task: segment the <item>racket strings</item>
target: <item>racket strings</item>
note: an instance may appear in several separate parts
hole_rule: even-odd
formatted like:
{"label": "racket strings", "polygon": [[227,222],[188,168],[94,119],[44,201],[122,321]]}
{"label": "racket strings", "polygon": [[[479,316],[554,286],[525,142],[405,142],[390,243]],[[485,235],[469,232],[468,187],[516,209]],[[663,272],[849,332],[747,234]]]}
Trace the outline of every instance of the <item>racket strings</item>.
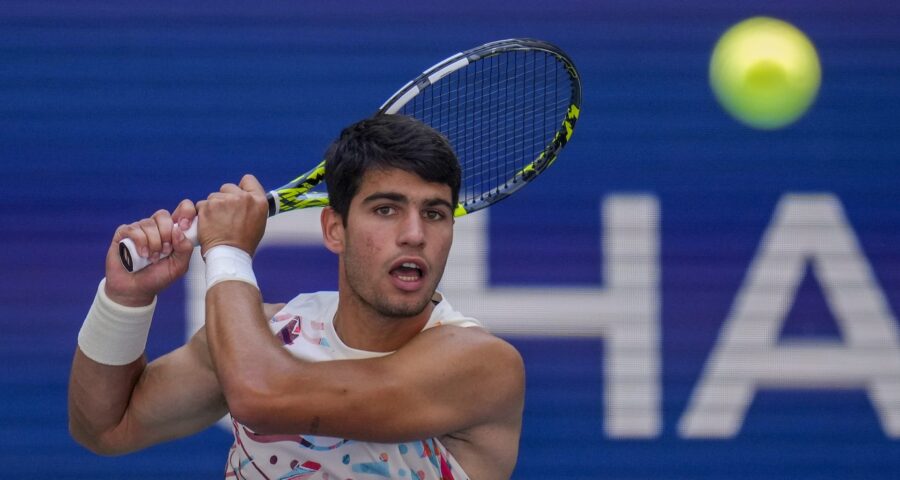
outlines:
{"label": "racket strings", "polygon": [[487,195],[496,195],[522,181],[522,170],[536,160],[553,140],[560,128],[571,101],[572,81],[564,66],[555,56],[542,51],[510,51],[479,60],[428,87],[399,112],[420,119],[437,129],[450,139],[461,163],[463,179],[460,197],[463,204],[481,200]]}

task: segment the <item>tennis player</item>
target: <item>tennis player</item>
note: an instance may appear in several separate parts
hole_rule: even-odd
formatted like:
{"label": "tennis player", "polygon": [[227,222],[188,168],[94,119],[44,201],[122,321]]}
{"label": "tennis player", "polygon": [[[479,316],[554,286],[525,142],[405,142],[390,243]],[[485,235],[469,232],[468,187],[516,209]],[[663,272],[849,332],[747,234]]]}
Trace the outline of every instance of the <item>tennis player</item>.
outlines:
{"label": "tennis player", "polygon": [[[383,115],[364,120],[345,129],[327,152],[326,179],[331,205],[320,213],[324,245],[338,256],[339,291],[300,295],[284,305],[263,304],[250,261],[264,233],[268,213],[264,190],[255,178],[247,174],[238,185],[228,184],[196,205],[185,199],[172,214],[164,211],[116,230],[106,258],[106,275],[80,332],[71,374],[69,394],[69,427],[76,441],[104,456],[122,454],[200,431],[229,413],[235,438],[226,463],[225,478],[406,479],[508,479],[516,463],[524,396],[524,366],[514,347],[488,333],[477,321],[456,311],[436,290],[451,247],[460,179],[459,163],[445,138],[425,124],[401,115]],[[147,364],[144,351],[157,294],[186,273],[192,248],[183,233],[197,214],[207,277],[206,324],[187,344]],[[116,247],[122,238],[132,238],[141,253],[155,262],[135,275],[123,270]],[[285,282],[298,275],[316,275],[300,263],[281,272]]]}

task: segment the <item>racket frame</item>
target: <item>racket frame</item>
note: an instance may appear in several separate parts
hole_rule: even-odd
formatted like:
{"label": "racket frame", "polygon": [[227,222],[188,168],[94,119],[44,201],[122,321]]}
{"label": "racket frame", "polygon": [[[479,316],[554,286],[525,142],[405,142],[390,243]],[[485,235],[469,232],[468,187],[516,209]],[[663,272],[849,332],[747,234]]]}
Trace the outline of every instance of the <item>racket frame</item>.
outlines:
{"label": "racket frame", "polygon": [[[453,214],[458,217],[486,208],[522,188],[555,162],[560,151],[570,139],[579,116],[582,96],[580,77],[572,61],[565,52],[550,43],[535,39],[517,38],[496,41],[453,55],[429,68],[395,92],[378,110],[376,114],[395,114],[420,93],[445,77],[477,61],[504,53],[515,51],[542,51],[555,57],[565,68],[571,79],[571,100],[565,116],[552,139],[539,155],[505,182],[473,199],[461,200]],[[328,206],[327,194],[309,191],[324,181],[325,165],[324,161],[314,168],[281,187],[268,193],[269,216],[288,211],[301,208]]]}
{"label": "racket frame", "polygon": [[[571,100],[565,116],[549,144],[529,163],[504,183],[469,200],[464,199],[455,207],[454,215],[458,217],[483,209],[505,198],[523,187],[554,163],[560,151],[570,139],[580,113],[581,97],[580,77],[571,59],[558,47],[540,40],[522,38],[496,41],[453,55],[431,67],[402,87],[379,108],[376,114],[394,114],[426,88],[438,82],[443,78],[477,61],[506,52],[536,50],[553,55],[565,68],[571,80]],[[269,216],[296,209],[328,206],[327,193],[310,191],[325,181],[325,160],[315,167],[267,194]],[[119,244],[119,253],[124,267],[130,272],[136,272],[149,264],[149,259],[138,256],[133,241],[125,239]],[[196,245],[197,218],[185,235]]]}

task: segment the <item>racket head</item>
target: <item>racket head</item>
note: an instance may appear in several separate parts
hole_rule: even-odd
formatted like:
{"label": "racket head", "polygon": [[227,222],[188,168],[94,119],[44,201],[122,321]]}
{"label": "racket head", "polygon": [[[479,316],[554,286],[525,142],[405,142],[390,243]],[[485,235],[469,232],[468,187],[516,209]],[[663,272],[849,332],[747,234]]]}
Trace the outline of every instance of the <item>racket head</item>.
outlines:
{"label": "racket head", "polygon": [[[454,55],[430,68],[404,86],[383,104],[376,114],[404,114],[425,122],[446,136],[459,157],[463,175],[459,203],[453,215],[461,216],[487,207],[519,190],[554,163],[560,151],[569,141],[580,113],[581,87],[579,76],[571,59],[559,48],[546,42],[530,39],[511,39],[493,42]],[[327,193],[312,191],[324,183],[325,160],[315,167],[282,186],[268,193],[269,216],[296,209],[328,206]],[[134,243],[125,238],[120,244],[120,257],[127,271],[138,271],[149,262],[138,255]]]}
{"label": "racket head", "polygon": [[488,43],[452,56],[426,70],[395,93],[379,110],[379,114],[402,114],[415,117],[447,136],[459,158],[463,174],[459,203],[454,215],[461,216],[488,207],[524,187],[554,163],[562,149],[571,138],[581,108],[581,81],[572,59],[555,45],[536,39],[509,39]]}
{"label": "racket head", "polygon": [[[516,192],[552,165],[571,137],[580,112],[581,98],[581,81],[573,62],[561,49],[547,42],[533,39],[507,39],[493,42],[453,55],[431,67],[402,87],[381,106],[375,114],[401,114],[413,117],[431,126],[447,137],[459,159],[463,175],[459,202],[453,214],[458,217],[483,209]],[[270,216],[295,209],[328,206],[327,193],[311,191],[324,182],[325,165],[323,161],[314,168],[268,194]]]}

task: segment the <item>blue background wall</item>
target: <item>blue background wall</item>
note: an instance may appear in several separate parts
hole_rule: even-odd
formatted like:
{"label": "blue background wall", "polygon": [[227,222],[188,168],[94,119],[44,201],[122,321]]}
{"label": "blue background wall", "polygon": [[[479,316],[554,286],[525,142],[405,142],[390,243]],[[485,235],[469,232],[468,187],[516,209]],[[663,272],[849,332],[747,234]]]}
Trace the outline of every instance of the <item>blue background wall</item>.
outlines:
{"label": "blue background wall", "polygon": [[[492,40],[518,36],[542,38],[560,45],[575,59],[584,79],[583,113],[572,144],[545,178],[491,212],[490,280],[497,286],[602,287],[599,202],[616,192],[642,192],[658,198],[661,215],[662,432],[651,438],[626,440],[605,435],[602,337],[510,337],[526,359],[529,387],[521,454],[515,478],[896,478],[900,469],[900,440],[887,436],[864,389],[770,389],[757,394],[740,432],[731,439],[688,440],[676,428],[780,197],[787,193],[827,192],[839,199],[895,321],[900,303],[900,4],[889,1],[539,1],[461,0],[431,5],[398,1],[299,2],[260,0],[252,2],[38,2],[0,2],[0,266],[0,464],[7,478],[220,478],[230,437],[218,429],[122,458],[98,458],[75,444],[66,433],[66,383],[76,335],[103,271],[103,256],[114,228],[191,197],[196,200],[250,170],[273,188],[318,158],[341,126],[371,113],[393,91],[425,67],[457,51]],[[788,129],[766,133],[741,126],[720,110],[707,86],[707,64],[715,41],[731,24],[759,13],[787,19],[806,32],[819,48],[825,80],[811,113]],[[807,275],[781,335],[793,338],[841,338],[818,281]],[[162,296],[147,351],[154,358],[184,343],[185,289],[174,288]],[[295,288],[265,292],[273,300],[303,288],[333,288],[333,260],[320,250],[274,251],[261,261],[261,275],[276,276],[281,258],[305,258],[326,273],[314,280],[306,270]],[[535,204],[552,191],[552,203]]]}

